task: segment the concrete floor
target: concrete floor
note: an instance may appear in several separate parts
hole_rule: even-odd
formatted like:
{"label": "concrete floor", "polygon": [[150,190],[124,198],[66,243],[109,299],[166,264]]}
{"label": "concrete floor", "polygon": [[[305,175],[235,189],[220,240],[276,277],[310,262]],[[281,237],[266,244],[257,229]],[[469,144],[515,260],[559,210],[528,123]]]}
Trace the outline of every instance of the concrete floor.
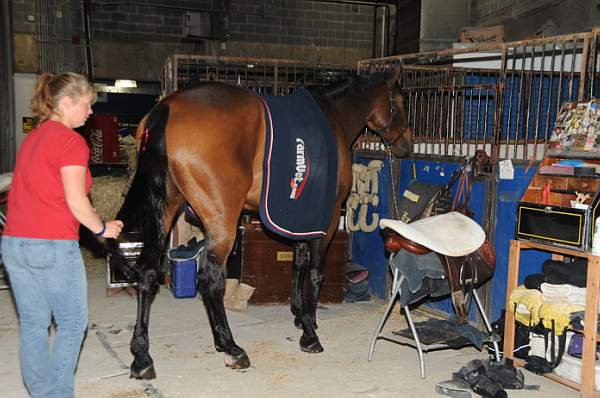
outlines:
{"label": "concrete floor", "polygon": [[[326,352],[313,355],[300,352],[297,344],[301,333],[293,325],[288,305],[264,306],[251,305],[243,312],[229,312],[229,320],[237,343],[246,349],[252,363],[251,368],[241,371],[230,370],[224,366],[223,355],[215,351],[204,308],[199,299],[176,299],[163,287],[152,308],[150,333],[152,354],[158,376],[154,381],[140,381],[129,379],[127,370],[132,358],[129,349],[131,330],[135,321],[136,299],[126,295],[106,297],[104,267],[99,263],[88,267],[90,326],[82,351],[76,378],[76,397],[224,397],[390,397],[442,397],[434,392],[435,383],[450,378],[451,374],[472,359],[486,357],[475,349],[443,350],[425,354],[427,379],[420,379],[416,350],[379,339],[373,361],[367,362],[367,352],[372,333],[383,311],[383,303],[369,302],[321,306],[318,311],[319,335]],[[21,381],[18,357],[18,324],[9,290],[2,290],[0,296],[0,397],[27,397]],[[576,391],[525,371],[526,384],[540,384],[540,391],[509,391],[509,397],[557,397],[566,398],[580,396]],[[388,321],[385,332],[406,327],[403,317],[395,313]]]}

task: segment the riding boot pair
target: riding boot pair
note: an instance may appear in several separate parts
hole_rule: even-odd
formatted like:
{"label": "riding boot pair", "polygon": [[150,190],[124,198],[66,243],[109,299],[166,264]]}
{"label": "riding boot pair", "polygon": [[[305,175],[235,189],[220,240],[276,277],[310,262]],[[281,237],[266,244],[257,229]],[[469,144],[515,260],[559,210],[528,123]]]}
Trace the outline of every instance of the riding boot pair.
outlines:
{"label": "riding boot pair", "polygon": [[457,372],[453,373],[453,379],[436,384],[436,391],[440,394],[458,398],[467,398],[471,396],[469,390],[471,390],[485,398],[504,398],[508,396],[504,389],[538,389],[539,386],[524,385],[524,376],[521,370],[515,368],[511,359],[505,359],[495,362],[489,360],[484,360],[476,359],[468,363]]}
{"label": "riding boot pair", "polygon": [[488,377],[487,366],[486,361],[476,359],[468,363],[457,372],[453,373],[453,378],[466,381],[472,390],[485,398],[506,398],[507,394],[499,383],[492,380]]}

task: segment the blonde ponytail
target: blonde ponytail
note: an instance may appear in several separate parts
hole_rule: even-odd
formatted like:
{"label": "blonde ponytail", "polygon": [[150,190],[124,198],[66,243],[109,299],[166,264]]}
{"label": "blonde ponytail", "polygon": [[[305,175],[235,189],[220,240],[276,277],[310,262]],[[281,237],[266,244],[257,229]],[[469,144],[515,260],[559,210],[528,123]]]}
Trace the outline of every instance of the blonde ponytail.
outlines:
{"label": "blonde ponytail", "polygon": [[31,101],[31,110],[35,119],[36,125],[48,119],[52,115],[55,104],[54,103],[54,99],[51,94],[48,82],[54,76],[50,73],[43,73],[38,79],[34,88],[33,95]]}
{"label": "blonde ponytail", "polygon": [[56,108],[60,99],[65,96],[67,96],[75,100],[86,95],[95,95],[95,91],[85,76],[75,73],[68,72],[55,75],[48,73],[44,73],[40,75],[36,83],[31,101],[31,110],[37,125],[49,119],[57,110]]}

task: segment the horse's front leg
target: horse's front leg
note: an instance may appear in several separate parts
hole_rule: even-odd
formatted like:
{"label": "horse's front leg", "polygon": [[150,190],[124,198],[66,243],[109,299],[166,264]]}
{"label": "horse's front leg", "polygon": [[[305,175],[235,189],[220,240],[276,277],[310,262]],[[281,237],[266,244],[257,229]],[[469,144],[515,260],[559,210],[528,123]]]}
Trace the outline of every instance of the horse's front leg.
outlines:
{"label": "horse's front leg", "polygon": [[134,360],[130,367],[130,377],[138,379],[152,379],[156,377],[156,373],[153,365],[153,361],[149,353],[149,340],[148,331],[150,312],[150,308],[159,286],[157,269],[152,268],[143,268],[138,284],[137,302],[138,302],[137,320],[130,346],[130,350],[134,357]]}
{"label": "horse's front leg", "polygon": [[302,319],[303,334],[300,340],[300,346],[302,351],[312,353],[319,353],[325,351],[322,346],[316,333],[317,324],[316,323],[316,312],[319,294],[323,278],[324,254],[323,245],[325,241],[322,238],[317,240],[312,240],[309,245],[309,285],[304,304]]}
{"label": "horse's front leg", "polygon": [[304,311],[304,285],[305,277],[309,264],[309,250],[307,242],[299,242],[294,244],[293,267],[293,289],[291,303],[291,311],[294,316],[294,325],[298,328],[302,328],[302,318]]}
{"label": "horse's front leg", "polygon": [[245,351],[235,343],[228,322],[224,305],[225,273],[225,265],[217,262],[216,257],[209,252],[203,255],[200,261],[198,279],[199,288],[208,316],[214,340],[215,347],[217,351],[225,353],[225,362],[228,367],[235,369],[244,369],[250,367],[250,361]]}

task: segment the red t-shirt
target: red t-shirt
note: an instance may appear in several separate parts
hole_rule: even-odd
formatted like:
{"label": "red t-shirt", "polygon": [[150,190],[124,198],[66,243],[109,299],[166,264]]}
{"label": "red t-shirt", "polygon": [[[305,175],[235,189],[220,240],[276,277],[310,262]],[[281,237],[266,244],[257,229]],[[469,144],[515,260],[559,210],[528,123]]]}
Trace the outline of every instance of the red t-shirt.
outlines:
{"label": "red t-shirt", "polygon": [[77,165],[86,167],[86,176],[85,189],[88,194],[92,184],[91,175],[87,167],[89,158],[89,149],[84,138],[76,132],[58,122],[49,120],[44,122],[27,135],[19,150],[13,177],[8,196],[7,218],[4,236],[46,239],[79,239],[79,228],[80,224],[71,212],[66,202],[60,171],[62,166]]}

